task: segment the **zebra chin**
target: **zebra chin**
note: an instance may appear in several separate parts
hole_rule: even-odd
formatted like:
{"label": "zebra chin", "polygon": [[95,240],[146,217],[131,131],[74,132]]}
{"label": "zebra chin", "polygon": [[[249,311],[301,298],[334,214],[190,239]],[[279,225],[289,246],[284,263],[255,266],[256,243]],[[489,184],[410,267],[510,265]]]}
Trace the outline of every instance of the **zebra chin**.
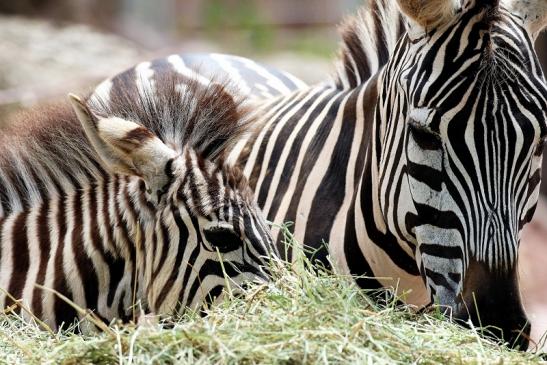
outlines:
{"label": "zebra chin", "polygon": [[528,348],[531,326],[523,307],[518,287],[516,267],[508,272],[493,272],[483,263],[472,261],[466,273],[462,291],[457,293],[446,290],[438,290],[435,296],[435,300],[441,308],[445,308],[445,314],[451,317],[457,322],[466,327],[479,327],[482,335],[508,343],[510,347],[517,349],[524,350]]}

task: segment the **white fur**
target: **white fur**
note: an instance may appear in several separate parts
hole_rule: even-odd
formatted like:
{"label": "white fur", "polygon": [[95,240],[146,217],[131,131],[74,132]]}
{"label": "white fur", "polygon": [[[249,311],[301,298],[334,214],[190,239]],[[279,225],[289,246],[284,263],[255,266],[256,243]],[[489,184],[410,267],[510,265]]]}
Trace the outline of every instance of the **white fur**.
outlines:
{"label": "white fur", "polygon": [[505,0],[504,4],[511,13],[517,15],[523,19],[524,26],[535,40],[539,34],[547,25],[547,0]]}

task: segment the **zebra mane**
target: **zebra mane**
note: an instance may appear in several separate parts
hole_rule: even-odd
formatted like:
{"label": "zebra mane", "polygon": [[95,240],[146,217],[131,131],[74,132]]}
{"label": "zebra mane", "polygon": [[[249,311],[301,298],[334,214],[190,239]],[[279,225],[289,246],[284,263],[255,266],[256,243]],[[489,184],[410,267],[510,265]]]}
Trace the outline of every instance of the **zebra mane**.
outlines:
{"label": "zebra mane", "polygon": [[[0,219],[13,212],[22,211],[35,204],[47,201],[52,194],[64,194],[87,186],[91,181],[104,180],[108,175],[99,157],[85,135],[82,127],[68,102],[38,107],[19,113],[0,136]],[[95,95],[88,98],[90,108],[100,116],[115,116],[131,120],[146,127],[172,148],[180,151],[186,146],[193,148],[202,158],[215,159],[246,132],[248,124],[245,109],[237,98],[228,92],[227,85],[214,83],[204,85],[192,79],[172,75],[155,84],[162,86],[157,90],[143,88],[125,79],[125,85],[113,83],[109,100]]]}
{"label": "zebra mane", "polygon": [[347,17],[340,27],[342,42],[336,66],[337,71],[334,79],[336,87],[341,89],[348,88],[353,88],[365,82],[380,70],[382,66],[386,64],[399,39],[406,31],[403,17],[395,0],[368,0],[358,11],[356,15]]}
{"label": "zebra mane", "polygon": [[192,147],[201,157],[213,160],[241,138],[248,129],[250,119],[239,92],[228,82],[205,81],[175,72],[161,72],[148,79],[132,69],[114,77],[108,96],[95,93],[88,98],[89,108],[99,117],[117,117],[128,120],[144,126],[172,148],[180,152],[184,146]]}

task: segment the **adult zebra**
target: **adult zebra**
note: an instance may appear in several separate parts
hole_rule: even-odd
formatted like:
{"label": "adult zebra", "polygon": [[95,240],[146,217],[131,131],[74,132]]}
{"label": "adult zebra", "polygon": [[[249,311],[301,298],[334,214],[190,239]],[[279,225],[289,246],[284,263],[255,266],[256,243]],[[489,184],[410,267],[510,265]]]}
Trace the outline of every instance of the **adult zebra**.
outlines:
{"label": "adult zebra", "polygon": [[[547,9],[542,1],[514,1],[500,5],[497,1],[412,0],[372,1],[344,26],[340,70],[334,80],[260,103],[255,110],[257,132],[232,149],[231,162],[241,164],[266,215],[274,222],[292,221],[295,238],[318,249],[313,257],[325,263],[328,253],[340,270],[359,276],[358,283],[364,288],[396,287],[406,302],[422,306],[433,301],[451,309],[453,317],[499,328],[497,333],[515,345],[526,346],[529,327],[521,305],[516,274],[516,257],[520,231],[533,214],[539,189],[541,151],[546,128],[547,88],[531,44],[547,20]],[[148,69],[152,75],[179,71],[172,64]],[[408,21],[408,32],[399,19]]]}
{"label": "adult zebra", "polygon": [[178,312],[188,306],[198,309],[216,299],[227,285],[237,291],[240,284],[248,280],[267,280],[267,259],[276,253],[269,231],[245,179],[239,170],[224,165],[218,156],[244,133],[248,125],[245,108],[220,84],[203,85],[193,79],[178,75],[168,75],[153,90],[139,79],[126,79],[123,89],[113,90],[111,104],[96,95],[84,101],[75,96],[70,97],[76,116],[67,104],[26,112],[0,138],[0,289],[0,307],[10,307],[16,298],[22,305],[14,308],[28,317],[27,310],[53,327],[70,324],[81,315],[56,294],[34,287],[36,283],[55,290],[83,308],[88,308],[105,321],[134,318],[142,310],[159,314]]}
{"label": "adult zebra", "polygon": [[[423,305],[431,300],[450,308],[455,318],[500,328],[492,331],[514,344],[525,346],[528,327],[518,290],[516,259],[520,230],[531,218],[536,205],[539,187],[542,144],[546,132],[547,88],[532,46],[535,37],[545,24],[547,10],[543,2],[516,2],[503,6],[494,1],[413,1],[399,0],[400,8],[406,12],[410,24],[408,32],[394,48],[387,42],[387,54],[377,56],[386,66],[369,78],[366,43],[377,39],[359,19],[381,19],[396,12],[395,3],[380,1],[345,26],[342,70],[332,87],[320,85],[274,101],[264,109],[259,122],[261,130],[232,154],[244,165],[260,204],[271,221],[294,221],[294,233],[302,242],[320,248],[323,239],[329,242],[328,250],[322,250],[315,256],[322,261],[328,252],[339,268],[355,275],[374,275],[376,279],[357,279],[362,287],[395,286],[402,292],[406,302]],[[394,27],[389,34],[398,34]]]}

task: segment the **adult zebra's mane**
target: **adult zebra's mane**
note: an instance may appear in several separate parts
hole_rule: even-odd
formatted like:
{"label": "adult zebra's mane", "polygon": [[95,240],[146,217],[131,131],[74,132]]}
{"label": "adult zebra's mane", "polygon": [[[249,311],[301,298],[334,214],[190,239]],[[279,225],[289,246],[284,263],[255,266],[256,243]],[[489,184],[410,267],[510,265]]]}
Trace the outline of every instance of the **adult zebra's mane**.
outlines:
{"label": "adult zebra's mane", "polygon": [[[245,109],[226,85],[215,83],[205,85],[195,80],[173,73],[162,76],[162,80],[152,80],[137,78],[128,71],[115,78],[108,96],[88,96],[89,107],[100,117],[118,117],[133,121],[149,129],[165,143],[179,152],[185,146],[190,146],[204,158],[215,159],[245,133],[248,124]],[[31,206],[47,200],[53,195],[66,194],[89,185],[92,181],[103,181],[109,175],[86,137],[78,119],[67,101],[25,111],[16,116],[0,136],[0,219],[11,213],[25,210]]]}
{"label": "adult zebra's mane", "polygon": [[358,11],[357,15],[347,17],[340,27],[340,31],[342,38],[341,48],[337,62],[337,71],[335,77],[335,84],[337,88],[342,89],[353,88],[363,83],[380,70],[382,66],[386,64],[399,39],[406,31],[404,20],[395,0],[368,0]]}

